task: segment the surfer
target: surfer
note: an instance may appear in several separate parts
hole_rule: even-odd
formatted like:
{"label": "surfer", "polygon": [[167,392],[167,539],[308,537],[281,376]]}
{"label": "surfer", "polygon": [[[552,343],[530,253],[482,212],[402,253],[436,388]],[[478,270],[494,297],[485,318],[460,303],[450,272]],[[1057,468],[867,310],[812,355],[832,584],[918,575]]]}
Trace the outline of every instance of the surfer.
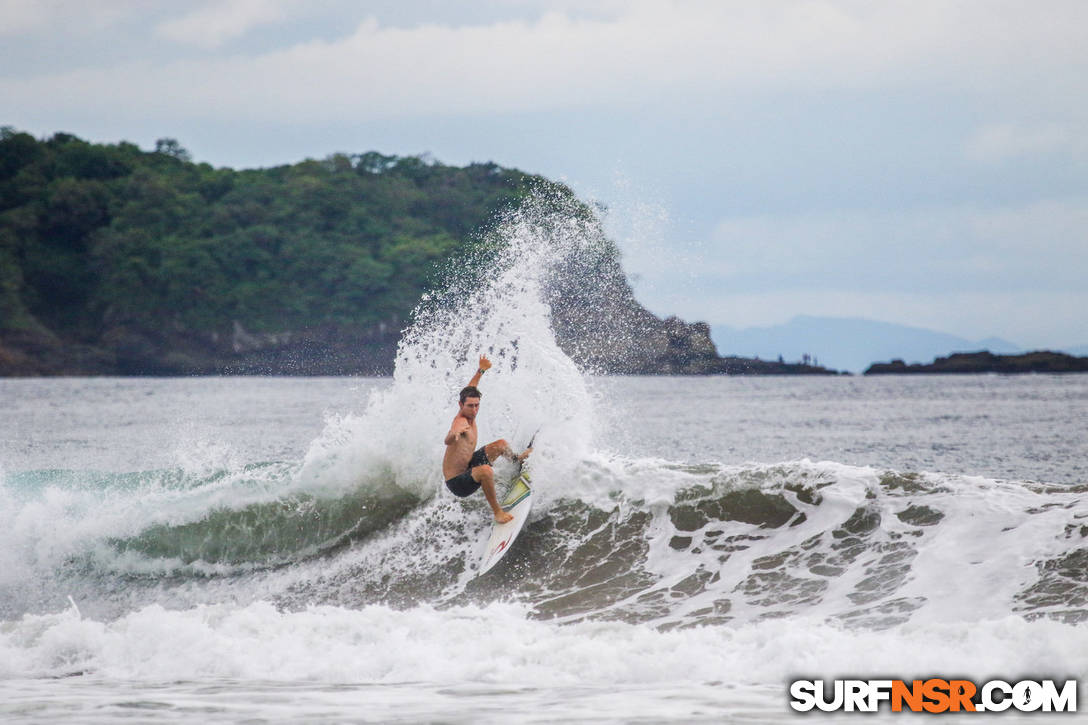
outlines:
{"label": "surfer", "polygon": [[498,439],[476,450],[477,434],[476,417],[479,411],[481,394],[477,387],[482,376],[492,365],[485,355],[480,355],[478,369],[466,387],[461,390],[459,397],[459,409],[444,440],[446,447],[443,463],[443,474],[450,491],[460,497],[469,496],[481,487],[498,523],[506,523],[514,518],[500,507],[496,494],[493,469],[490,464],[500,456],[505,456],[516,462],[523,462],[533,450],[529,448],[519,455],[514,453],[505,439]]}

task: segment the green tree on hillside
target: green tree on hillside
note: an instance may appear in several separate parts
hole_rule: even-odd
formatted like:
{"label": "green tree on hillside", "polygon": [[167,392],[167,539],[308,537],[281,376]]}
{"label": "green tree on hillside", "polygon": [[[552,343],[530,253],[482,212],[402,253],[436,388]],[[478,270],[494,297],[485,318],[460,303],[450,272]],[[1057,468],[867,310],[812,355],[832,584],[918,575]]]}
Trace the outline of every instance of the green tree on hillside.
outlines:
{"label": "green tree on hillside", "polygon": [[547,181],[488,163],[453,168],[423,157],[395,157],[378,153],[344,154],[266,169],[235,170],[194,163],[176,139],[162,138],[150,152],[129,143],[93,144],[63,132],[41,141],[7,126],[0,131],[0,333],[32,330],[107,348],[128,334],[158,341],[168,334],[217,339],[239,324],[249,331],[270,333],[310,329],[359,333],[374,325],[405,320],[431,279],[438,262],[479,241],[474,236],[496,213],[517,203],[533,185]]}

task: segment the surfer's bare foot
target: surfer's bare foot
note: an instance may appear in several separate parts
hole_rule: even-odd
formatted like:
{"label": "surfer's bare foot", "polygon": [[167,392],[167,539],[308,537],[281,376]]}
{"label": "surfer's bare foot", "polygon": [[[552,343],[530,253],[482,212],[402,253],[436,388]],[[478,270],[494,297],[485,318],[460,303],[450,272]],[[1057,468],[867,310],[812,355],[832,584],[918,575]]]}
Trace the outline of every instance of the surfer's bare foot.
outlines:
{"label": "surfer's bare foot", "polygon": [[506,523],[513,520],[514,517],[510,514],[500,509],[500,510],[494,512],[494,518],[496,522],[501,524]]}

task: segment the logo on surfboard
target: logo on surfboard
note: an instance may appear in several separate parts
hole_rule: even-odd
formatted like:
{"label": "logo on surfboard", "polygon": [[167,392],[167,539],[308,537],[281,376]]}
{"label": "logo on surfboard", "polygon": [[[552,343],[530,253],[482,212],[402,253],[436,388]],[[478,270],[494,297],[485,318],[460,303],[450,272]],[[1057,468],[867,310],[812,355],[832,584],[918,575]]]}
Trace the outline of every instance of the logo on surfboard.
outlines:
{"label": "logo on surfboard", "polygon": [[493,523],[490,539],[487,543],[477,576],[484,574],[506,555],[527,520],[532,500],[532,492],[529,484],[528,467],[523,467],[518,476],[511,484],[500,504],[503,509],[514,516],[513,520],[504,524]]}

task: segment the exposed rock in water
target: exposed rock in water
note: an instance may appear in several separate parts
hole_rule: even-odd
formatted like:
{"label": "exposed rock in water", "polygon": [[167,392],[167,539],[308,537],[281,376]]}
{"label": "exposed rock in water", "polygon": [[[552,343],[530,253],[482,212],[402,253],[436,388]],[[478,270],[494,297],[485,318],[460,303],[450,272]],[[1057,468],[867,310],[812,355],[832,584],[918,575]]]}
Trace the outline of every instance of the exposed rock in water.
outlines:
{"label": "exposed rock in water", "polygon": [[865,371],[864,375],[938,373],[949,374],[988,373],[1051,373],[1088,372],[1088,357],[1077,357],[1058,352],[1038,351],[1013,355],[996,355],[988,351],[959,353],[937,358],[930,364],[907,364],[902,360],[894,360],[888,363],[874,363]]}

